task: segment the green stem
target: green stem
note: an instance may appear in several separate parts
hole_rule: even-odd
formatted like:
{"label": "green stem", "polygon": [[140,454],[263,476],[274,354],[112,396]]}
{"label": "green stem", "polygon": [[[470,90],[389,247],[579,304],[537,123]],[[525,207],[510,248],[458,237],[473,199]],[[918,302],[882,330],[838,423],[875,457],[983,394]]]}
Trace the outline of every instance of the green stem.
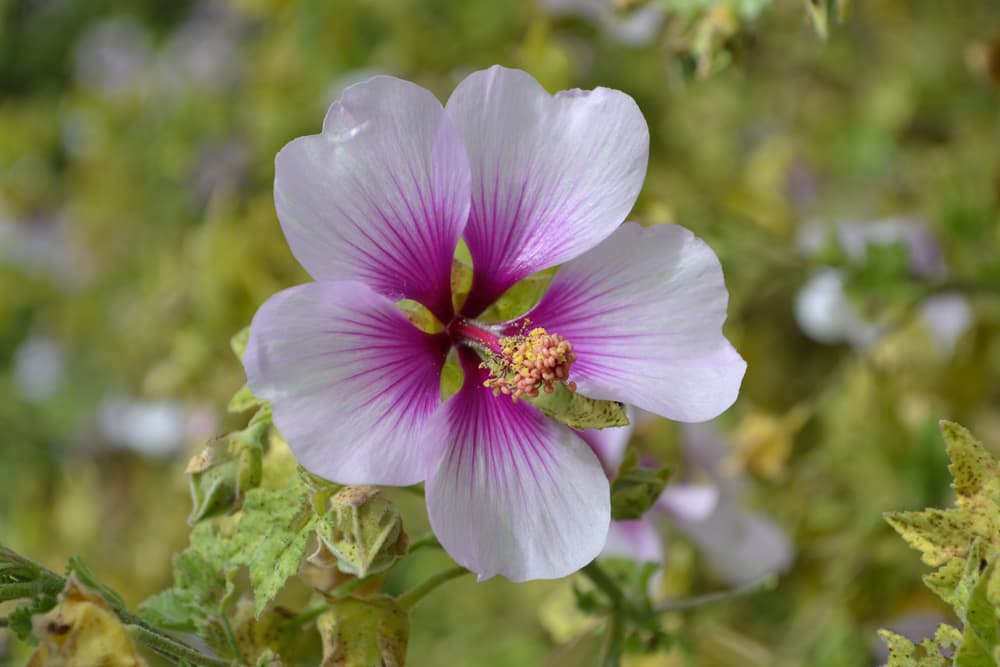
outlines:
{"label": "green stem", "polygon": [[284,621],[283,625],[287,627],[297,628],[306,624],[312,621],[330,609],[330,605],[322,604],[300,613]]}
{"label": "green stem", "polygon": [[582,568],[581,573],[588,577],[594,585],[606,595],[614,608],[628,611],[630,613],[634,612],[632,607],[621,588],[618,584],[595,560]]}
{"label": "green stem", "polygon": [[732,590],[718,592],[677,600],[662,603],[653,610],[658,614],[695,608],[716,602],[722,601],[754,593],[772,587],[777,579],[774,575],[767,575]]}
{"label": "green stem", "polygon": [[324,594],[329,598],[341,598],[349,595],[355,590],[359,588],[371,579],[381,573],[377,573],[368,575],[364,577],[353,579]]}
{"label": "green stem", "polygon": [[408,553],[412,553],[424,548],[440,548],[440,544],[435,535],[431,532],[430,532],[411,542],[408,548]]}
{"label": "green stem", "polygon": [[405,610],[410,610],[425,596],[444,583],[459,576],[469,573],[465,568],[458,566],[439,573],[433,576],[421,584],[407,592],[400,595],[397,599],[398,604]]}
{"label": "green stem", "polygon": [[607,634],[602,648],[601,659],[600,663],[601,667],[619,667],[621,656],[623,651],[624,631],[624,626],[622,617],[617,611],[609,617],[609,622]]}
{"label": "green stem", "polygon": [[125,625],[126,628],[135,634],[138,641],[160,654],[171,659],[181,659],[195,665],[203,667],[227,667],[230,663],[224,660],[206,655],[188,646],[159,633],[151,630],[141,625]]}
{"label": "green stem", "polygon": [[9,622],[8,618],[2,617],[4,618],[0,618],[0,628],[5,628],[9,626]]}

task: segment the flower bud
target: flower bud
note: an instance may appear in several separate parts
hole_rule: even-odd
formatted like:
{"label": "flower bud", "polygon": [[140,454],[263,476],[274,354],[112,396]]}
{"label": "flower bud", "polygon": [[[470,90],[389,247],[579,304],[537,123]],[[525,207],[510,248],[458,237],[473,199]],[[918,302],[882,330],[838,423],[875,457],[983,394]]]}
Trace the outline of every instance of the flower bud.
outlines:
{"label": "flower bud", "polygon": [[343,598],[331,604],[331,610],[318,618],[317,624],[323,643],[323,665],[333,667],[401,667],[405,664],[408,635],[408,618],[406,612],[390,597],[381,596],[363,600],[351,597]]}
{"label": "flower bud", "polygon": [[328,529],[320,533],[320,538],[328,550],[337,559],[337,566],[341,571],[361,577],[388,569],[398,557],[406,553],[408,542],[398,509],[378,488],[367,486],[349,486],[341,489],[330,498],[330,517]]}
{"label": "flower bud", "polygon": [[241,507],[245,493],[260,484],[262,472],[262,447],[260,441],[260,427],[252,426],[244,430],[218,439],[189,461],[186,472],[190,474],[189,483],[193,508],[187,521],[192,525],[206,518],[233,511]]}

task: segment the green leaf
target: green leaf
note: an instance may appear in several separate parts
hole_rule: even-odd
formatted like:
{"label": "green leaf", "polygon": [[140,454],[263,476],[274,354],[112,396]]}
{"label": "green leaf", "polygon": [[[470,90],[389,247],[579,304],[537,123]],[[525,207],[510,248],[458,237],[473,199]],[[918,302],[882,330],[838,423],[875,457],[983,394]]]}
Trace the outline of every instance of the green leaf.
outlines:
{"label": "green leaf", "polygon": [[227,657],[236,657],[227,637],[226,604],[234,589],[235,565],[231,562],[229,543],[211,523],[200,523],[191,531],[190,546],[184,551],[176,555],[173,560],[174,586],[144,601],[140,606],[140,612],[144,619],[153,624],[166,629],[194,633],[206,641],[214,650]]}
{"label": "green leaf", "polygon": [[576,392],[572,392],[560,383],[553,385],[553,393],[540,392],[536,398],[521,398],[549,417],[578,430],[611,428],[629,425],[629,421],[623,404],[613,401],[599,400],[588,398]]}
{"label": "green leaf", "polygon": [[255,611],[258,616],[284,585],[287,580],[296,573],[303,558],[310,537],[320,523],[320,517],[313,511],[310,488],[299,475],[293,475],[287,486],[280,489],[253,489],[246,494],[242,515],[232,541],[234,562],[248,566],[255,599]]}
{"label": "green leaf", "polygon": [[637,454],[634,450],[629,449],[611,486],[612,519],[617,520],[632,520],[640,518],[656,501],[663,492],[670,473],[668,468],[651,469],[639,467]]}

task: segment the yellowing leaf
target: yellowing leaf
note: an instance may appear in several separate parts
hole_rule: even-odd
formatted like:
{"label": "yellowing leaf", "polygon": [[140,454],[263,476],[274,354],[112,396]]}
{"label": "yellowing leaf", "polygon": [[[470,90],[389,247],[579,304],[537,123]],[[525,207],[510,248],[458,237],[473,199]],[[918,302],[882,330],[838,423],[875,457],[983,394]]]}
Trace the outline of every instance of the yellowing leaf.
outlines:
{"label": "yellowing leaf", "polygon": [[139,654],[127,631],[105,600],[99,595],[82,585],[75,574],[71,574],[56,606],[46,614],[33,616],[34,635],[39,639],[39,646],[28,663],[29,667],[144,667],[146,663]]}
{"label": "yellowing leaf", "polygon": [[925,639],[918,646],[905,637],[887,630],[880,630],[879,634],[886,643],[890,652],[889,661],[885,667],[948,667],[952,661],[947,657],[961,641],[961,633],[956,629],[950,626],[941,624],[938,628],[933,639]]}
{"label": "yellowing leaf", "polygon": [[885,518],[909,544],[920,551],[924,562],[939,569],[924,579],[929,587],[950,603],[956,604],[955,590],[963,575],[965,561],[974,542],[980,539],[986,561],[991,561],[1000,551],[1000,467],[995,460],[967,430],[955,423],[942,422],[941,427],[950,459],[956,497],[955,507],[947,510],[930,509],[919,512],[888,513]]}

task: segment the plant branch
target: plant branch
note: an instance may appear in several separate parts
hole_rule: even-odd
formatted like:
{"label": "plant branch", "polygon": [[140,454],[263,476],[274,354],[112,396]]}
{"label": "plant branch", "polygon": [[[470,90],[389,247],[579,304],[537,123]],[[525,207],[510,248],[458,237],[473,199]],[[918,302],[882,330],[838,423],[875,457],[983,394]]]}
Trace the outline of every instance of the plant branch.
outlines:
{"label": "plant branch", "polygon": [[616,610],[609,618],[609,623],[606,637],[602,648],[600,665],[603,667],[619,667],[623,650],[624,630],[624,625],[620,610]]}
{"label": "plant branch", "polygon": [[664,602],[656,606],[654,612],[658,614],[691,609],[721,601],[755,593],[773,587],[777,580],[776,575],[770,574],[759,578],[732,590],[716,592],[688,598]]}
{"label": "plant branch", "polygon": [[470,573],[463,567],[457,566],[448,570],[438,573],[409,591],[400,595],[397,599],[398,604],[405,610],[409,610],[425,596],[444,583],[459,576]]}

